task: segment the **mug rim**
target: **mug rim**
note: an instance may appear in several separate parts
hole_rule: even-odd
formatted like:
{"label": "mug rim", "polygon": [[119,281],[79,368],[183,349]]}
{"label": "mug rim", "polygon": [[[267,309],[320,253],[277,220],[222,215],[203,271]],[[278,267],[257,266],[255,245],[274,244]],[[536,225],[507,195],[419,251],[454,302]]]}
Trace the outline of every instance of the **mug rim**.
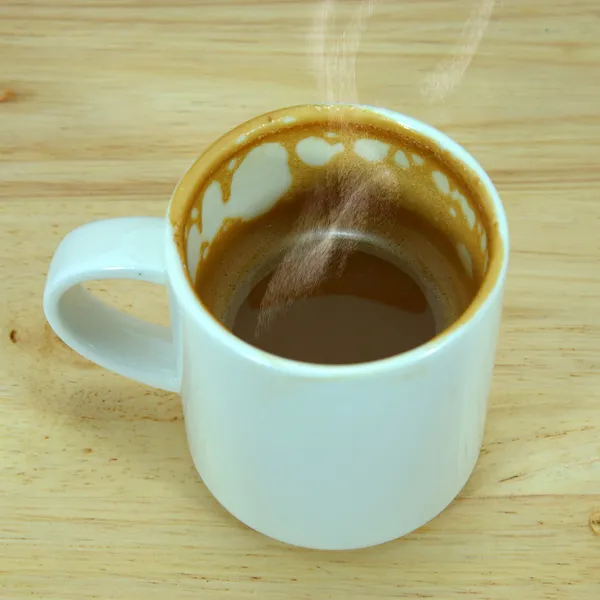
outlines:
{"label": "mug rim", "polygon": [[[298,376],[318,378],[337,378],[343,376],[372,375],[413,365],[451,345],[456,338],[461,336],[488,308],[502,291],[509,263],[509,235],[507,219],[503,204],[491,178],[475,158],[463,147],[447,135],[430,125],[417,119],[389,109],[367,105],[339,103],[335,104],[308,104],[289,107],[261,114],[237,126],[211,144],[188,168],[175,187],[167,209],[167,232],[166,249],[167,273],[176,296],[183,307],[187,308],[192,316],[212,338],[222,343],[231,351],[253,362]],[[238,142],[249,135],[265,128],[265,123],[285,119],[287,115],[309,109],[320,111],[345,108],[374,113],[423,137],[447,152],[460,164],[467,167],[482,185],[489,199],[489,205],[493,216],[501,251],[500,264],[495,270],[491,269],[494,259],[490,262],[490,268],[475,296],[466,309],[456,321],[425,343],[407,351],[374,361],[338,365],[304,362],[282,357],[260,349],[244,341],[223,326],[202,303],[195,292],[177,243],[178,226],[173,223],[173,208],[179,192],[190,196],[186,187],[194,169],[204,162],[215,163],[219,157],[218,149],[225,145],[228,149],[234,141]],[[197,188],[201,182],[192,179],[192,187]],[[486,281],[493,276],[493,281]]]}

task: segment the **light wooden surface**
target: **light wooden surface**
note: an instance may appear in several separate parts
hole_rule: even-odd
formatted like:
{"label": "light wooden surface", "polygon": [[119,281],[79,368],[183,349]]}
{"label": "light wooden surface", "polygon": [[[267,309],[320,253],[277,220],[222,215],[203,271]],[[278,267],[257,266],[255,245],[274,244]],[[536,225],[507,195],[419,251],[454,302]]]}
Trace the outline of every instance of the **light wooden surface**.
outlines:
{"label": "light wooden surface", "polygon": [[[484,447],[477,470],[458,500],[432,523],[404,539],[377,548],[347,553],[313,552],[286,547],[243,527],[218,506],[196,476],[187,452],[179,398],[128,381],[87,363],[62,345],[47,327],[40,307],[45,271],[59,239],[77,225],[102,217],[163,214],[169,194],[184,169],[209,142],[244,119],[275,107],[322,100],[307,53],[318,3],[306,1],[194,0],[4,0],[0,7],[0,93],[0,184],[0,598],[171,600],[198,598],[322,599],[409,598],[516,600],[600,598],[600,11],[597,0],[505,0],[497,3],[483,40],[459,85],[441,102],[422,95],[428,76],[459,51],[462,27],[480,0],[381,0],[367,26],[357,64],[359,100],[396,109],[432,123],[463,143],[487,167],[507,205],[513,248],[504,322]],[[167,319],[164,293],[149,286],[106,284],[95,289],[121,306],[158,321]],[[347,0],[338,9],[344,20],[352,17],[358,2]]]}

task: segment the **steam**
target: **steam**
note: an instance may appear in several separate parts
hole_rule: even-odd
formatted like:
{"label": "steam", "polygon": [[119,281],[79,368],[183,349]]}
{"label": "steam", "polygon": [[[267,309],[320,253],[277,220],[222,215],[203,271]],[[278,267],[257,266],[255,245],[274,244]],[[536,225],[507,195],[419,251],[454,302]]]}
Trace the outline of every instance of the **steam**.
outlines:
{"label": "steam", "polygon": [[[264,331],[275,316],[299,299],[310,295],[331,271],[332,266],[342,270],[348,254],[356,249],[356,241],[339,233],[364,229],[373,210],[372,191],[376,185],[389,175],[384,167],[373,167],[369,178],[360,180],[356,173],[342,169],[328,174],[329,180],[316,187],[313,196],[306,201],[296,227],[294,242],[285,252],[271,278],[261,303],[257,329],[257,333]],[[359,103],[356,77],[356,62],[363,34],[379,0],[361,0],[341,32],[336,0],[323,0],[318,6],[309,39],[309,50],[321,99],[328,104],[339,102]],[[490,20],[496,0],[480,0],[473,9],[464,27],[456,49],[450,57],[443,60],[424,79],[420,92],[431,102],[442,102],[455,90],[462,80],[478,48]],[[332,125],[348,137],[352,136],[350,127],[340,119]]]}

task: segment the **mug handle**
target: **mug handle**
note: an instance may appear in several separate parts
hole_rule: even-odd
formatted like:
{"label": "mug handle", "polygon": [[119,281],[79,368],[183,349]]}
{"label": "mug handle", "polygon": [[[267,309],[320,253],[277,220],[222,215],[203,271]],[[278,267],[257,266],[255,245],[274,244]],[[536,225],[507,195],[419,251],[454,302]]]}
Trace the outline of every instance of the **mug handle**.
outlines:
{"label": "mug handle", "polygon": [[179,393],[180,386],[174,346],[170,329],[128,315],[98,300],[81,285],[87,281],[110,279],[131,279],[166,285],[168,281],[165,256],[167,225],[165,219],[150,217],[131,217],[93,222],[75,229],[62,240],[51,262],[44,293],[44,309],[47,320],[57,335],[74,350],[95,363],[117,373],[151,386]]}

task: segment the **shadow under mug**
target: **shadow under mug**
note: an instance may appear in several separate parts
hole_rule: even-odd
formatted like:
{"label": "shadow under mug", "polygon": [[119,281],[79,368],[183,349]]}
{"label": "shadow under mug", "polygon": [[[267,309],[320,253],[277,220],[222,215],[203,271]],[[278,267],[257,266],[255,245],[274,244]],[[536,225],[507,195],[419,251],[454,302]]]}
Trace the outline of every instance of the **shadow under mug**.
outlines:
{"label": "shadow under mug", "polygon": [[[44,308],[49,323],[62,340],[85,357],[113,371],[152,386],[181,393],[190,452],[201,478],[221,504],[242,522],[267,535],[290,544],[319,549],[351,549],[383,543],[413,531],[440,513],[458,495],[476,464],[482,440],[496,347],[509,250],[507,223],[502,203],[489,177],[471,155],[445,135],[424,123],[388,110],[366,106],[297,106],[263,115],[241,125],[213,144],[189,169],[174,191],[166,218],[123,218],[90,223],[68,234],[54,254],[45,289]],[[485,192],[489,247],[494,249],[483,284],[474,301],[457,323],[428,343],[406,353],[370,363],[336,366],[301,363],[270,355],[241,341],[219,324],[200,303],[191,284],[201,240],[192,238],[185,226],[192,200],[215,170],[243,147],[265,143],[273,135],[341,115],[346,120],[371,123],[389,133],[409,131],[449,155]],[[168,286],[172,327],[165,328],[136,319],[98,301],[81,286],[87,281],[118,278],[148,281]],[[248,171],[247,193],[237,205],[242,217],[265,208],[261,185],[269,185],[273,165],[256,163]],[[218,226],[227,215],[217,201],[201,216],[208,228]]]}

